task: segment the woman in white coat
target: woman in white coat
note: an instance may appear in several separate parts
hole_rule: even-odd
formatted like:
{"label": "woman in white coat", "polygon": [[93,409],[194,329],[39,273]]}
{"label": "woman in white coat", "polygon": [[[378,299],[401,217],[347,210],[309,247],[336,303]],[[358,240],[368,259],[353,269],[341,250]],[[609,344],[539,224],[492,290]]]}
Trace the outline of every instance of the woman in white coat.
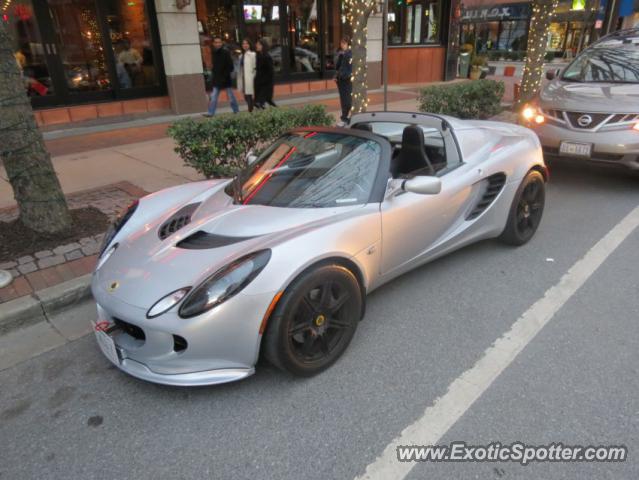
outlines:
{"label": "woman in white coat", "polygon": [[240,58],[238,81],[238,88],[243,94],[248,107],[249,112],[253,112],[255,91],[254,86],[254,82],[256,71],[256,54],[249,39],[244,39],[242,42],[242,54]]}

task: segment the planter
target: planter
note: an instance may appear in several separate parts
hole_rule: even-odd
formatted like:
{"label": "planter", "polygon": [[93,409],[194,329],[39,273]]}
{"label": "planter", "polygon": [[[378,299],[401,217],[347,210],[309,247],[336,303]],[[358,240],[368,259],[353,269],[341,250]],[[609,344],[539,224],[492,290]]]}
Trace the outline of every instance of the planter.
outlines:
{"label": "planter", "polygon": [[481,67],[477,66],[472,66],[470,72],[470,79],[473,80],[479,80],[482,72]]}

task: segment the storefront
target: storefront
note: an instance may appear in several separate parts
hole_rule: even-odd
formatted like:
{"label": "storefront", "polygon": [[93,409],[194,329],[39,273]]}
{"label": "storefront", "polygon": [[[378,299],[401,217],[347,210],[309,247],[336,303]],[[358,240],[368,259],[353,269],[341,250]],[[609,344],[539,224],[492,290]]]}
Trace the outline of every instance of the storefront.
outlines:
{"label": "storefront", "polygon": [[[531,2],[522,2],[514,3],[508,0],[467,0],[461,4],[461,15],[459,29],[459,43],[476,54],[486,55],[489,60],[507,60],[520,61],[524,60],[527,46],[527,37],[532,9]],[[586,5],[586,0],[560,0],[556,13],[551,24],[547,42],[547,60],[557,57],[564,58],[571,58],[591,42],[598,34],[597,30],[601,28],[601,22],[596,22],[598,7],[597,2]]]}
{"label": "storefront", "polygon": [[209,77],[211,69],[211,43],[214,36],[221,36],[237,60],[239,56],[241,39],[248,38],[254,43],[257,39],[265,39],[270,46],[270,53],[274,61],[277,82],[308,80],[332,77],[335,66],[334,60],[341,36],[348,33],[345,17],[342,13],[342,6],[340,0],[261,0],[251,0],[244,2],[237,0],[197,0],[196,8],[202,58],[205,76]]}
{"label": "storefront", "polygon": [[462,7],[460,23],[460,44],[468,50],[472,49],[476,53],[488,55],[489,59],[495,59],[502,56],[510,60],[522,60],[525,54],[531,10],[530,3],[514,3],[483,5],[471,1]]}
{"label": "storefront", "polygon": [[2,20],[12,35],[14,55],[23,75],[25,86],[34,108],[102,102],[113,100],[139,98],[163,95],[166,91],[164,72],[159,44],[154,2],[150,0],[4,0],[2,8]]}

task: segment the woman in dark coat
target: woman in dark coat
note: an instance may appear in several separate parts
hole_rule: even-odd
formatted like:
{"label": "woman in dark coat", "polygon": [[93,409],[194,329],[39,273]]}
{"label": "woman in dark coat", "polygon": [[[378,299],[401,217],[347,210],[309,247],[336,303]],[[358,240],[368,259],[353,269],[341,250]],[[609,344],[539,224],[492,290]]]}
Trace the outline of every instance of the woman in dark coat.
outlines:
{"label": "woman in dark coat", "polygon": [[255,106],[258,108],[264,108],[266,103],[274,107],[277,107],[273,100],[274,88],[274,68],[272,58],[268,52],[268,44],[264,39],[260,39],[256,43],[255,47],[257,56],[256,61],[256,71],[254,83],[255,87]]}

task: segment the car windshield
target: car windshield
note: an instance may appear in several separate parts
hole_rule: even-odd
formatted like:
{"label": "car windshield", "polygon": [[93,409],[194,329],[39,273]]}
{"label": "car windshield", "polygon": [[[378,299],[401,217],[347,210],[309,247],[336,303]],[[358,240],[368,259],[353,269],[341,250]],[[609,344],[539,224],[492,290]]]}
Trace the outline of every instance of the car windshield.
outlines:
{"label": "car windshield", "polygon": [[226,193],[234,197],[235,203],[296,208],[319,208],[363,204],[369,201],[377,173],[381,154],[381,147],[377,142],[348,134],[309,131],[291,133],[282,137],[272,145],[250,166],[238,175],[227,188]]}
{"label": "car windshield", "polygon": [[585,50],[568,66],[562,76],[562,80],[572,82],[599,82],[622,83],[639,83],[639,45],[635,43],[624,43],[620,42],[613,45],[598,46]]}

